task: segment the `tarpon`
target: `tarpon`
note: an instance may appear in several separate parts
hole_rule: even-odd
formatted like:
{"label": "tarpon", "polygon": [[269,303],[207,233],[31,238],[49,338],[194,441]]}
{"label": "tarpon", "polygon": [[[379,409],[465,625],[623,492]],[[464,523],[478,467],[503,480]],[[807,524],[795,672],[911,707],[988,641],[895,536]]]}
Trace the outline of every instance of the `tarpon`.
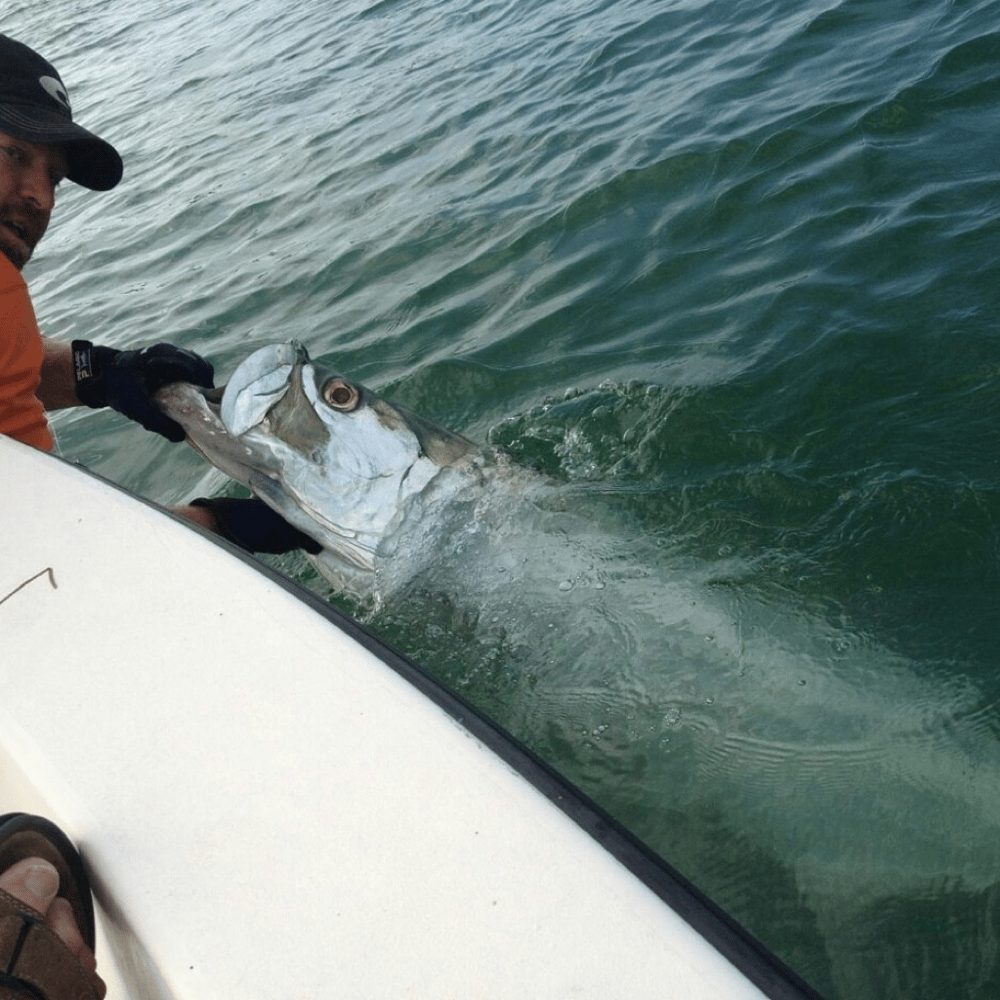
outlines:
{"label": "tarpon", "polygon": [[[726,819],[748,843],[779,846],[796,897],[848,924],[856,914],[878,913],[947,876],[966,893],[986,891],[982,877],[995,869],[1000,744],[983,719],[980,694],[969,685],[935,683],[935,672],[914,670],[908,658],[807,608],[744,582],[741,560],[676,557],[598,491],[548,481],[310,361],[306,349],[294,342],[261,348],[237,367],[224,391],[208,395],[188,384],[167,387],[158,395],[165,412],[183,426],[193,447],[324,547],[314,563],[337,588],[373,606],[439,665],[462,658],[460,684],[473,678],[510,730],[573,751],[578,767],[627,776],[626,787],[670,816],[682,806]],[[851,836],[860,816],[871,832],[868,840]],[[858,807],[844,810],[844,788]]]}

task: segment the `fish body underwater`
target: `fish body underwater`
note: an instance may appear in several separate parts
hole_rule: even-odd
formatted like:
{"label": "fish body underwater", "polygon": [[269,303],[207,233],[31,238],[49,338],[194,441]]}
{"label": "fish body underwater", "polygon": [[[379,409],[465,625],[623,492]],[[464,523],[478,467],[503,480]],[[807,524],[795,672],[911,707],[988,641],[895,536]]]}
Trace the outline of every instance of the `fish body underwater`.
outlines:
{"label": "fish body underwater", "polygon": [[406,607],[432,645],[454,643],[448,631],[460,619],[463,642],[482,651],[471,674],[450,678],[459,686],[475,681],[493,715],[544,755],[549,743],[559,759],[578,763],[574,780],[604,784],[616,772],[622,812],[646,802],[630,824],[680,866],[706,849],[703,832],[684,845],[685,816],[701,815],[718,834],[717,857],[733,842],[754,847],[748,856],[780,856],[787,881],[762,888],[753,864],[734,864],[731,880],[774,901],[785,893],[787,910],[827,941],[845,939],[894,900],[917,897],[946,880],[966,895],[988,892],[980,877],[1000,864],[1000,800],[995,794],[1000,742],[984,723],[977,690],[924,677],[907,657],[812,610],[741,584],[741,561],[673,558],[608,503],[509,462],[502,453],[438,427],[311,361],[304,347],[294,342],[263,347],[239,365],[219,399],[182,383],[160,391],[162,409],[185,428],[191,446],[324,546],[314,564],[336,589],[378,610]]}

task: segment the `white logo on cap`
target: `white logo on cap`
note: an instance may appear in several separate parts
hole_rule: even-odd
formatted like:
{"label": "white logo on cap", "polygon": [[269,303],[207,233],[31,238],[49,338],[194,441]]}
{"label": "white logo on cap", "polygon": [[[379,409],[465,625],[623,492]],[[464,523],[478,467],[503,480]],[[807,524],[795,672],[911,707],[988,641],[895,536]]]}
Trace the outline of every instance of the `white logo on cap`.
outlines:
{"label": "white logo on cap", "polygon": [[65,106],[69,110],[70,106],[67,92],[59,80],[50,76],[43,76],[39,78],[39,82],[48,94]]}

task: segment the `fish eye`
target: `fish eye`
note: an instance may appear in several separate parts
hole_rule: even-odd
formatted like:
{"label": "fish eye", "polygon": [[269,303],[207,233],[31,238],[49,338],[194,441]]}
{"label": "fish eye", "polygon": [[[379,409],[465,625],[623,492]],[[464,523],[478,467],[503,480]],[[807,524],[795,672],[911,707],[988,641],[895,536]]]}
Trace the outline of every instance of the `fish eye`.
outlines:
{"label": "fish eye", "polygon": [[323,386],[322,395],[326,403],[333,408],[344,412],[348,412],[356,408],[360,400],[360,393],[357,388],[339,377],[333,377]]}

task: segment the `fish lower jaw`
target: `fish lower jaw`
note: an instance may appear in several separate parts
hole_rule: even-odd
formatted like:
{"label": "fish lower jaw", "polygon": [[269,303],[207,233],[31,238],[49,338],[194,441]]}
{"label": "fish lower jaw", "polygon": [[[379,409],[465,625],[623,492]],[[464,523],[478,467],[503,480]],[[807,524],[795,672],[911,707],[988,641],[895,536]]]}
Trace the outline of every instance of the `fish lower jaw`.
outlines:
{"label": "fish lower jaw", "polygon": [[376,591],[377,573],[373,564],[369,567],[359,565],[340,550],[325,549],[317,555],[310,555],[308,558],[320,575],[330,583],[338,593],[345,594],[367,604],[379,605],[379,596]]}
{"label": "fish lower jaw", "polygon": [[317,540],[323,545],[324,553],[336,558],[354,570],[371,574],[375,572],[376,555],[374,546],[370,546],[345,532],[343,534],[335,529],[327,528]]}

